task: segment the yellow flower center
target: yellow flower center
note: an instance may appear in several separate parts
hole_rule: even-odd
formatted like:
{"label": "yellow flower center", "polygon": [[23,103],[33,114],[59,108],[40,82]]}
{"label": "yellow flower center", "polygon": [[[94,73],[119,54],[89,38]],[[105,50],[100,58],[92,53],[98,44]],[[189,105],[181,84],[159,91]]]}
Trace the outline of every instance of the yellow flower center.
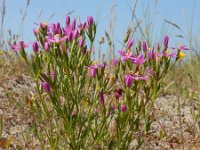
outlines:
{"label": "yellow flower center", "polygon": [[180,51],[178,58],[181,59],[185,57],[185,53],[181,52]]}

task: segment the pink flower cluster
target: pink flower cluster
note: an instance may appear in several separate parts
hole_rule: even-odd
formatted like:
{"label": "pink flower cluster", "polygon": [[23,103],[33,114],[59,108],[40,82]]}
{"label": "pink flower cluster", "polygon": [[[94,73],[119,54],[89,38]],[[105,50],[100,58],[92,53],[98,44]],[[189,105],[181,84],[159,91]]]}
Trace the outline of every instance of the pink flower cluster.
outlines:
{"label": "pink flower cluster", "polygon": [[[42,23],[39,24],[39,28],[33,29],[34,35],[35,35],[38,41],[31,42],[27,43],[23,42],[25,41],[20,41],[20,42],[16,44],[16,43],[11,44],[11,48],[16,52],[21,51],[19,50],[27,48],[29,45],[33,45],[32,46],[33,51],[37,53],[39,50],[40,47],[46,51],[49,51],[51,43],[54,44],[59,44],[67,42],[71,42],[75,40],[79,43],[78,44],[79,48],[84,48],[84,50],[83,51],[87,48],[85,47],[84,46],[84,36],[82,36],[83,34],[86,30],[91,28],[95,23],[92,16],[88,16],[87,21],[88,22],[81,23],[77,25],[76,24],[76,19],[75,19],[71,21],[70,17],[68,16],[67,15],[65,22],[65,27],[61,27],[60,23],[54,23],[50,24]],[[37,42],[40,41],[41,45],[37,44],[39,43]]]}

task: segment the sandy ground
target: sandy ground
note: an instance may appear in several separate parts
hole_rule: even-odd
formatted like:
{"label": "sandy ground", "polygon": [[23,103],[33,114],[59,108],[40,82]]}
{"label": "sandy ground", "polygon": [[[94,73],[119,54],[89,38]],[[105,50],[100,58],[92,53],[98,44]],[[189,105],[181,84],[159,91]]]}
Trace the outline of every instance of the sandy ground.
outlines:
{"label": "sandy ground", "polygon": [[[199,130],[200,123],[192,118],[190,111],[195,109],[199,105],[198,98],[195,100],[188,100],[178,97],[174,95],[165,95],[157,99],[154,106],[154,121],[152,125],[151,133],[145,140],[143,145],[141,149],[154,150],[183,149],[187,150],[194,149],[200,149],[200,145]],[[11,142],[14,145],[18,145],[22,146],[22,149],[35,149],[39,149],[37,144],[28,133],[30,133],[31,122],[32,122],[30,115],[27,110],[23,106],[24,100],[26,96],[33,92],[34,83],[29,76],[25,75],[20,76],[16,76],[9,79],[4,80],[0,85],[0,114],[3,119],[3,130],[2,135],[0,139],[0,149],[4,147],[4,140],[8,139],[12,139]]]}

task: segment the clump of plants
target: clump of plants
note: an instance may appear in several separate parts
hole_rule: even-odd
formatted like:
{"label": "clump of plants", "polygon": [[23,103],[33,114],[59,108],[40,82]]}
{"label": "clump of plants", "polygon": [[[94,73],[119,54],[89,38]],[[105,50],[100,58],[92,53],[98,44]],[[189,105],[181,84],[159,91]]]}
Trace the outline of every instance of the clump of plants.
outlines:
{"label": "clump of plants", "polygon": [[[37,94],[33,98],[29,100],[28,106],[34,119],[33,126],[33,132],[40,143],[42,149],[50,148],[53,149],[126,149],[139,148],[143,142],[145,136],[149,134],[152,121],[151,110],[155,100],[163,86],[163,80],[170,69],[174,67],[176,63],[182,59],[184,55],[183,50],[189,50],[184,46],[180,46],[169,52],[168,47],[169,36],[165,36],[163,44],[159,44],[154,48],[149,48],[145,41],[137,43],[127,35],[122,50],[118,51],[121,58],[114,58],[111,64],[104,62],[97,62],[91,59],[96,32],[96,23],[90,15],[85,22],[77,24],[76,18],[73,20],[67,15],[64,27],[59,23],[47,24],[41,22],[38,28],[33,30],[36,38],[36,42],[26,43],[22,41],[11,45],[12,49],[21,56],[26,63],[31,74],[36,83],[36,88]],[[31,44],[34,54],[29,55],[24,51]]]}

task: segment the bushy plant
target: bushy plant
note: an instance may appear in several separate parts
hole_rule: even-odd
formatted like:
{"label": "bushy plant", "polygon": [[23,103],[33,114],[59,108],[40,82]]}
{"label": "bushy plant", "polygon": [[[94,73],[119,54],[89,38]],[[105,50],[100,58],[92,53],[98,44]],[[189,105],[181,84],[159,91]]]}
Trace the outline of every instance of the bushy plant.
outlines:
{"label": "bushy plant", "polygon": [[[108,64],[104,62],[99,63],[91,60],[91,55],[96,34],[96,25],[93,17],[88,16],[87,21],[76,26],[76,21],[67,16],[65,26],[61,27],[60,23],[50,24],[40,23],[39,28],[33,30],[37,41],[28,44],[22,41],[15,43],[11,46],[14,51],[19,52],[26,63],[36,83],[36,89],[38,94],[30,101],[29,106],[35,121],[33,123],[34,133],[40,142],[43,149],[49,147],[52,149],[131,149],[140,147],[144,138],[148,133],[152,124],[151,111],[152,107],[155,100],[158,96],[159,92],[163,85],[162,80],[171,68],[184,56],[181,50],[189,50],[184,46],[178,46],[172,53],[168,49],[169,36],[165,36],[164,41],[162,45],[157,44],[156,48],[148,48],[145,41],[134,44],[134,40],[128,36],[124,41],[124,47],[119,52],[121,58],[114,58],[112,64]],[[24,49],[32,44],[34,55],[27,55]]]}

